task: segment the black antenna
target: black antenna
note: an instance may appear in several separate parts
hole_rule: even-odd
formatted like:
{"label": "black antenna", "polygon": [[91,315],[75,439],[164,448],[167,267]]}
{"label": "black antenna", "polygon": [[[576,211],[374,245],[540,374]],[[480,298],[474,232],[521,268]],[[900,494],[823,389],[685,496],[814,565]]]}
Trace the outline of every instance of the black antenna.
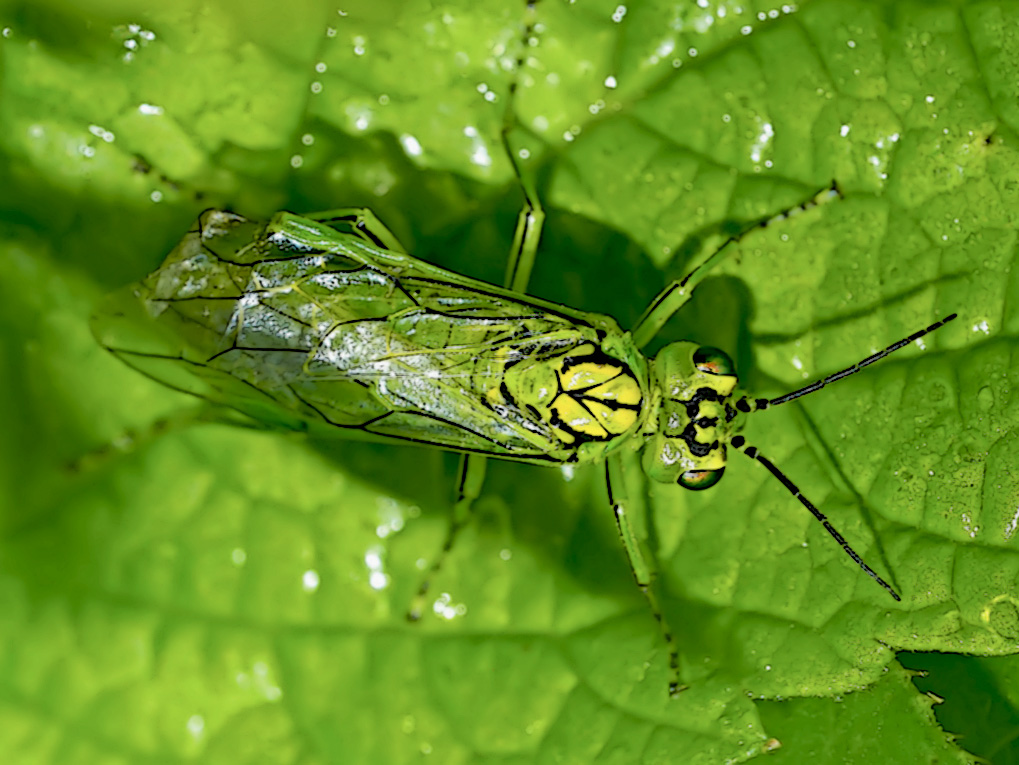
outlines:
{"label": "black antenna", "polygon": [[[795,391],[772,399],[758,399],[750,400],[744,397],[737,401],[727,420],[731,420],[740,412],[760,411],[769,407],[785,403],[819,390],[829,384],[847,377],[880,360],[957,318],[957,314],[953,314],[899,341],[851,366]],[[761,454],[756,447],[748,445],[743,437],[736,435],[728,443],[761,464],[784,485],[787,490],[805,507],[809,510],[831,536],[856,563],[897,601],[902,600],[893,588],[864,562],[826,518],[800,491],[796,485],[773,463]]]}
{"label": "black antenna", "polygon": [[[957,318],[957,314],[953,313],[941,320],[901,340],[849,367],[835,373],[795,391],[770,400],[757,399],[755,403],[758,410],[785,403],[821,389],[827,385],[847,377],[880,360]],[[765,462],[766,466],[772,463]]]}
{"label": "black antenna", "polygon": [[771,461],[759,453],[758,448],[748,445],[744,446],[746,442],[742,436],[735,436],[729,441],[732,447],[739,449],[749,457],[760,463],[779,480],[794,497],[813,514],[831,536],[856,563],[865,572],[871,577],[897,601],[902,599],[893,588],[865,563],[827,519],[800,491],[798,487]]}

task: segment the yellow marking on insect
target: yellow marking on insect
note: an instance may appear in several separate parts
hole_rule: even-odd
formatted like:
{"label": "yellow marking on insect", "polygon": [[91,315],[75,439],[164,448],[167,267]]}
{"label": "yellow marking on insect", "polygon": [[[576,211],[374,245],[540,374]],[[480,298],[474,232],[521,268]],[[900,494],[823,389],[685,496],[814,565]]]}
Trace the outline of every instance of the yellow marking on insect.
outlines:
{"label": "yellow marking on insect", "polygon": [[635,409],[609,409],[610,419],[604,422],[608,430],[614,434],[620,434],[625,432],[635,425],[638,419],[639,412]]}
{"label": "yellow marking on insect", "polygon": [[[726,467],[726,456],[720,444],[718,447],[713,449],[706,455],[698,459],[698,471],[709,471]],[[707,445],[712,441],[702,441],[698,438],[697,442]]]}
{"label": "yellow marking on insect", "polygon": [[629,430],[638,420],[643,396],[640,384],[624,362],[608,357],[592,344],[586,343],[576,347],[559,359],[556,368],[559,392],[547,407],[554,420],[553,429],[561,438],[564,429],[573,433],[564,443],[571,444],[576,440],[574,434],[597,440],[608,440]]}
{"label": "yellow marking on insect", "polygon": [[638,412],[633,409],[618,409],[597,401],[584,400],[585,405],[597,419],[606,431],[616,435],[624,432],[636,422]]}
{"label": "yellow marking on insect", "polygon": [[592,415],[591,411],[580,402],[567,394],[560,394],[553,403],[551,409],[567,427],[576,432],[594,439],[602,440],[609,437],[609,433]]}
{"label": "yellow marking on insect", "polygon": [[717,470],[726,466],[726,458],[724,452],[720,449],[714,449],[708,457],[702,460],[702,469],[705,471]]}
{"label": "yellow marking on insect", "polygon": [[586,362],[571,366],[563,371],[563,389],[569,391],[587,389],[612,379],[621,373],[619,366],[593,362]]}
{"label": "yellow marking on insect", "polygon": [[576,437],[572,434],[556,426],[552,426],[551,430],[562,443],[566,445],[573,445],[576,441]]}
{"label": "yellow marking on insect", "polygon": [[720,395],[724,397],[730,396],[736,387],[739,379],[734,375],[724,375],[715,377],[701,384],[712,388]]}
{"label": "yellow marking on insect", "polygon": [[635,378],[629,375],[620,373],[620,369],[616,367],[617,377],[593,388],[585,394],[590,397],[614,401],[622,405],[637,407],[641,403],[642,397],[641,389]]}

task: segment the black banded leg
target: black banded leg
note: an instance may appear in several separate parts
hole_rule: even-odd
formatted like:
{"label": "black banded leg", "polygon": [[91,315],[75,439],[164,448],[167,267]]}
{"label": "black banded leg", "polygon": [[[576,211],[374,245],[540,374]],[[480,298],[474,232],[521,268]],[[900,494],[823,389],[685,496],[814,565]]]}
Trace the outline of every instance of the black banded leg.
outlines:
{"label": "black banded leg", "polygon": [[636,345],[641,348],[651,341],[670,318],[688,302],[696,286],[731,254],[733,245],[755,230],[767,227],[776,222],[787,219],[841,195],[837,186],[833,183],[831,187],[815,195],[809,200],[762,220],[756,222],[724,241],[721,246],[684,276],[668,285],[649,305],[631,333]]}
{"label": "black banded leg", "polygon": [[325,224],[342,232],[355,234],[370,244],[398,253],[407,254],[405,250],[398,240],[369,208],[340,208],[306,215],[307,218]]}
{"label": "black banded leg", "polygon": [[675,697],[687,687],[680,680],[678,646],[674,635],[665,617],[653,588],[655,573],[641,549],[640,543],[629,518],[630,503],[626,500],[622,461],[618,455],[613,455],[608,458],[606,465],[606,476],[609,500],[613,510],[618,530],[635,582],[643,594],[658,625],[667,650],[669,667],[668,682],[669,695]]}
{"label": "black banded leg", "polygon": [[455,543],[457,536],[470,520],[472,516],[473,503],[479,496],[484,480],[487,463],[483,457],[464,455],[461,461],[457,494],[457,499],[453,506],[452,516],[442,548],[430,566],[422,581],[407,613],[408,620],[415,621],[420,619],[424,611],[425,601],[432,582],[443,566]]}

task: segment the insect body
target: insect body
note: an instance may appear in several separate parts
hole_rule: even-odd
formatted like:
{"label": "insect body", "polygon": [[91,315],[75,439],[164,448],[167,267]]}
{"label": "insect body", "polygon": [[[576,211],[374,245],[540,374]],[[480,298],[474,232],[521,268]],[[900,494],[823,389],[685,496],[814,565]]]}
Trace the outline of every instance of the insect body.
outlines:
{"label": "insect body", "polygon": [[[620,534],[635,577],[660,622],[670,653],[670,691],[679,691],[678,650],[650,587],[654,573],[627,518],[627,500],[619,494],[622,452],[643,448],[643,469],[654,480],[700,490],[716,483],[724,471],[727,445],[745,447],[738,430],[745,414],[810,392],[880,358],[944,323],[935,324],[850,368],[778,400],[753,399],[739,391],[733,363],[723,352],[688,342],[670,344],[649,360],[639,350],[687,299],[694,287],[725,254],[724,247],[658,296],[632,333],[623,331],[612,318],[572,309],[522,294],[540,231],[541,210],[533,203],[521,215],[506,287],[498,287],[439,268],[403,253],[396,239],[366,210],[341,210],[304,217],[281,211],[264,225],[224,211],[207,210],[156,272],[112,300],[93,325],[102,344],[132,366],[166,384],[232,407],[262,421],[294,428],[323,429],[359,438],[403,441],[455,450],[466,455],[447,552],[482,484],[485,456],[543,465],[607,462],[609,488]],[[777,468],[750,446],[743,449],[777,476],[866,572],[897,598],[892,588],[865,565],[818,511]]]}
{"label": "insect body", "polygon": [[135,289],[143,307],[165,330],[178,336],[177,355],[152,354],[104,336],[110,350],[159,379],[180,386],[179,366],[186,365],[200,387],[187,389],[262,418],[346,429],[356,436],[403,440],[538,464],[576,463],[597,460],[644,428],[655,405],[649,386],[648,363],[611,318],[574,311],[461,276],[329,228],[343,220],[314,220],[280,212],[264,227],[227,212],[207,211],[158,271]]}

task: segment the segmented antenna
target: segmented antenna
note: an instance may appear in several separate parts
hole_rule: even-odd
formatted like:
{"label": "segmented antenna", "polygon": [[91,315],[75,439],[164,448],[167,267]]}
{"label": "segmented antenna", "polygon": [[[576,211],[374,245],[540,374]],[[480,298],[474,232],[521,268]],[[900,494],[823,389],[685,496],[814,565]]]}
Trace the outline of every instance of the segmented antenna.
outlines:
{"label": "segmented antenna", "polygon": [[[958,314],[954,313],[941,320],[899,341],[851,366],[795,391],[767,401],[766,406],[774,406],[785,403],[821,389],[827,385],[845,378],[880,360],[943,326],[956,318]],[[762,400],[757,400],[757,409],[767,408],[760,405]]]}
{"label": "segmented antenna", "polygon": [[[812,513],[830,535],[858,565],[897,601],[902,599],[893,588],[864,562],[822,513],[802,494],[797,486],[772,462],[761,454],[757,448],[746,444],[744,437],[736,435],[730,440],[729,444],[761,464],[784,485],[787,490],[806,508]],[[761,410],[799,398],[847,377],[880,360],[920,338],[938,329],[956,318],[957,314],[953,314],[899,341],[851,366],[795,391],[772,399],[756,399],[751,406],[744,398],[742,407],[738,402],[736,407],[741,411]]]}
{"label": "segmented antenna", "polygon": [[824,514],[800,492],[799,488],[772,462],[761,454],[757,448],[747,444],[742,436],[735,436],[730,440],[730,445],[740,450],[749,457],[760,463],[779,480],[794,497],[805,507],[809,510],[831,536],[856,563],[865,572],[871,577],[897,601],[902,599],[895,590],[871,568],[870,568],[832,525]]}

